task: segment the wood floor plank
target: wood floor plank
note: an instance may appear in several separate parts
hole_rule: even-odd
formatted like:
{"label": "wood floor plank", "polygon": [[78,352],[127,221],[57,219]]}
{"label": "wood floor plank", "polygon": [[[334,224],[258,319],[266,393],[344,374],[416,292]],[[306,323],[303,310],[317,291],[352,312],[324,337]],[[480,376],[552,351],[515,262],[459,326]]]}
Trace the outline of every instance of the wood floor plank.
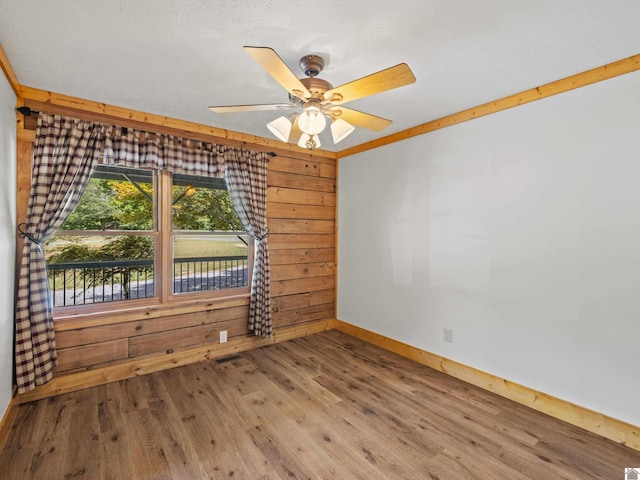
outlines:
{"label": "wood floor plank", "polygon": [[68,421],[63,435],[59,428],[54,433],[59,440],[55,446],[57,451],[64,452],[65,466],[64,475],[60,478],[98,478],[100,467],[99,457],[92,455],[78,455],[77,452],[84,450],[95,451],[100,449],[100,428],[97,409],[95,404],[96,398],[83,392],[78,392],[75,396],[76,403],[66,412]]}
{"label": "wood floor plank", "polygon": [[4,448],[0,453],[0,479],[76,480],[227,479],[258,480],[321,479],[421,479],[434,480],[502,479],[527,480],[554,479],[622,479],[625,467],[640,466],[640,453],[515,403],[334,330],[251,350],[226,358],[202,362],[20,405]]}

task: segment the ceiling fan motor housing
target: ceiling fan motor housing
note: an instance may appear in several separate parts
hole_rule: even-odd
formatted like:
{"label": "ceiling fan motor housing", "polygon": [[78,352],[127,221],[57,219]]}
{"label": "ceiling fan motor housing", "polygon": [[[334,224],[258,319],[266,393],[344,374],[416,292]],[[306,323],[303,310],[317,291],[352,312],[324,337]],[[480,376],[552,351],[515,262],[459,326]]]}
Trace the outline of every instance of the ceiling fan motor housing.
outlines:
{"label": "ceiling fan motor housing", "polygon": [[323,79],[315,77],[311,77],[307,78],[299,79],[307,89],[312,94],[311,98],[322,98],[322,95],[327,91],[334,87],[327,81]]}
{"label": "ceiling fan motor housing", "polygon": [[[307,89],[311,94],[310,98],[314,99],[318,99],[323,100],[323,93],[333,88],[332,84],[325,80],[317,77],[308,77],[300,79],[300,81]],[[294,105],[299,106],[303,105],[305,101],[298,97],[290,93],[289,98],[290,102]]]}
{"label": "ceiling fan motor housing", "polygon": [[324,61],[321,56],[315,55],[306,55],[300,59],[299,63],[300,67],[305,74],[310,77],[314,77],[318,75],[324,67]]}

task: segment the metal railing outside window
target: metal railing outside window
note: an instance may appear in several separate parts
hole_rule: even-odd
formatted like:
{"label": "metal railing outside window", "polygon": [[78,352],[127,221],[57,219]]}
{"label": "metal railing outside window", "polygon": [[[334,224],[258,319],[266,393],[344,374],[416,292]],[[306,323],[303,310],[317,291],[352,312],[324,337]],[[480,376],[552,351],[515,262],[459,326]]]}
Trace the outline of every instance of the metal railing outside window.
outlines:
{"label": "metal railing outside window", "polygon": [[[55,263],[47,265],[52,297],[53,307],[58,307],[102,303],[153,297],[155,293],[154,288],[154,263],[152,259],[101,261],[83,262]],[[173,268],[173,293],[197,292],[232,288],[248,286],[248,256],[227,256],[175,258]]]}

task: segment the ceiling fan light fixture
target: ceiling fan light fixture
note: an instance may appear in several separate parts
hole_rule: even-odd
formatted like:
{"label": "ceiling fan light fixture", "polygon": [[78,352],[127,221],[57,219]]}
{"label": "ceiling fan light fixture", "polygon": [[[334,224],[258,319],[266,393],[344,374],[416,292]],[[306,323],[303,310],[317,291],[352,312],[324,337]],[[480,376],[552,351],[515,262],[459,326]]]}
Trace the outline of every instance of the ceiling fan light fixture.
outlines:
{"label": "ceiling fan light fixture", "polygon": [[312,150],[321,146],[321,143],[318,135],[310,135],[306,133],[302,133],[302,134],[298,143],[299,147],[308,149]]}
{"label": "ceiling fan light fixture", "polygon": [[307,55],[301,58],[300,65],[307,78],[298,78],[274,50],[267,47],[244,46],[244,51],[251,57],[288,92],[289,103],[279,104],[229,105],[208,107],[216,113],[248,112],[253,111],[301,109],[302,113],[296,113],[288,117],[279,117],[267,124],[268,129],[278,140],[312,150],[320,146],[319,135],[326,129],[327,117],[331,117],[331,132],[334,143],[338,143],[352,133],[357,127],[379,132],[391,124],[390,120],[343,107],[340,105],[365,97],[414,83],[416,79],[407,64],[403,63],[334,87],[326,80],[318,77],[324,66],[324,59],[317,55]]}
{"label": "ceiling fan light fixture", "polygon": [[334,143],[336,144],[345,138],[355,130],[354,126],[342,119],[339,118],[334,120],[330,126]]}
{"label": "ceiling fan light fixture", "polygon": [[284,142],[288,141],[291,131],[292,127],[292,123],[286,116],[281,116],[266,125],[270,132],[280,140]]}
{"label": "ceiling fan light fixture", "polygon": [[314,136],[322,132],[326,125],[326,119],[320,108],[311,101],[304,106],[304,110],[300,115],[298,119],[298,126],[302,131],[310,136]]}

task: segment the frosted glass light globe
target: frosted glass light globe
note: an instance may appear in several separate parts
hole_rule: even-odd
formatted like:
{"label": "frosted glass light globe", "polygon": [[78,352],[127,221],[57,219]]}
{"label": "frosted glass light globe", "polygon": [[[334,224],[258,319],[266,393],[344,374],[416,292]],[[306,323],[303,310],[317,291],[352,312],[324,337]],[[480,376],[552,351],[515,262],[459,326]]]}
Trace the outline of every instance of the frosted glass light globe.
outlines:
{"label": "frosted glass light globe", "polygon": [[298,118],[298,125],[301,130],[311,136],[316,135],[322,132],[326,125],[326,118],[319,108],[314,105],[307,106]]}

